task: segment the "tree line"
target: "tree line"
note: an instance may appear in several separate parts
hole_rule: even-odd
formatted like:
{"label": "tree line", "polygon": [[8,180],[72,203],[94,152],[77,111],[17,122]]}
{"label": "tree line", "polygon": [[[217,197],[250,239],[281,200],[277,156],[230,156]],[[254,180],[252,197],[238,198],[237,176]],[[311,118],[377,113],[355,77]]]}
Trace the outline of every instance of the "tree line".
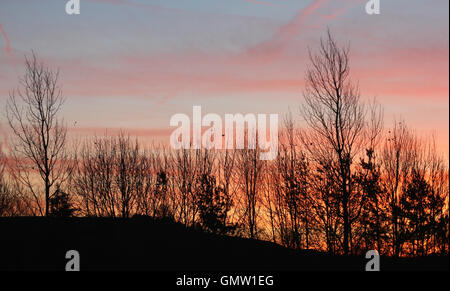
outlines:
{"label": "tree line", "polygon": [[123,132],[119,135],[92,137],[75,143],[67,136],[67,127],[58,114],[64,101],[58,82],[58,72],[47,67],[34,56],[25,60],[25,75],[20,80],[18,89],[11,91],[5,110],[11,135],[0,156],[0,216],[72,216],[128,218],[137,215],[168,219],[211,232],[273,241],[289,248],[322,250],[334,254],[359,254],[372,249],[389,256],[420,256],[434,254],[449,254],[449,174],[447,161],[438,153],[433,137],[423,139],[402,121],[396,121],[385,127],[382,107],[374,101],[368,102],[361,98],[358,84],[351,79],[348,46],[339,46],[329,31],[317,50],[309,52],[310,62],[306,73],[302,104],[297,118],[291,113],[285,116],[279,132],[279,154],[273,161],[259,160],[259,149],[213,150],[174,150],[158,144],[145,145]]}

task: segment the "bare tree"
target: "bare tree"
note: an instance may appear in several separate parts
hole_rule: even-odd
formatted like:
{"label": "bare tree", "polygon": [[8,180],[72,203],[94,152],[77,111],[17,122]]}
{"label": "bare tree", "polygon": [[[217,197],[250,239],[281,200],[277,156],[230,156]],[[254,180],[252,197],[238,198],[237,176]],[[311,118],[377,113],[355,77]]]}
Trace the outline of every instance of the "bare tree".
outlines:
{"label": "bare tree", "polygon": [[321,40],[318,53],[314,54],[310,51],[310,60],[311,64],[306,73],[306,86],[303,94],[305,102],[301,109],[306,124],[310,127],[303,132],[302,142],[317,164],[327,165],[329,171],[333,172],[339,188],[339,198],[340,208],[338,212],[342,219],[343,227],[343,237],[342,246],[344,254],[349,254],[351,243],[351,231],[352,224],[360,213],[352,181],[352,163],[355,157],[367,144],[366,132],[367,126],[367,106],[361,102],[359,88],[350,78],[349,47],[339,47],[328,30],[326,39]]}
{"label": "bare tree", "polygon": [[118,196],[117,203],[118,201],[118,207],[121,217],[128,218],[134,209],[137,198],[140,193],[137,192],[142,189],[141,187],[145,173],[145,169],[146,165],[145,160],[141,153],[140,147],[138,141],[132,142],[129,137],[121,133],[118,137],[116,146],[117,148],[117,154],[115,162],[115,184],[117,188]]}
{"label": "bare tree", "polygon": [[[396,194],[390,201],[392,205],[392,250],[394,256],[404,255],[421,256],[444,251],[447,239],[445,239],[448,226],[448,211],[444,202],[448,199],[448,170],[441,157],[437,154],[433,138],[424,139],[409,131],[406,126],[402,125],[405,134],[402,144],[392,138],[400,136],[394,134],[387,143],[394,146],[386,145],[385,167],[387,185],[396,190]],[[398,185],[396,189],[391,186]],[[439,241],[440,247],[435,243]],[[394,151],[395,155],[389,154]],[[398,131],[394,128],[394,133]]]}
{"label": "bare tree", "polygon": [[118,136],[97,138],[94,139],[93,143],[86,142],[81,152],[79,163],[73,184],[76,193],[79,198],[79,206],[86,215],[120,217],[127,218],[136,213],[149,215],[150,207],[149,194],[152,190],[151,186],[156,183],[154,177],[151,172],[151,165],[149,160],[145,155],[145,151],[141,150],[138,140],[133,141],[121,132]]}
{"label": "bare tree", "polygon": [[238,173],[237,182],[240,186],[243,197],[243,208],[245,212],[243,216],[248,232],[250,238],[256,238],[258,231],[257,219],[259,214],[261,197],[260,197],[262,178],[263,161],[259,159],[259,149],[240,149],[237,154],[237,167]]}
{"label": "bare tree", "polygon": [[279,152],[276,160],[269,166],[270,186],[271,194],[267,192],[265,200],[271,222],[272,232],[276,232],[281,242],[284,246],[295,248],[304,248],[308,249],[310,246],[311,220],[310,194],[308,188],[308,163],[299,143],[297,132],[291,113],[285,117],[283,129],[280,133],[280,139]]}
{"label": "bare tree", "polygon": [[137,207],[136,211],[138,214],[156,217],[169,217],[173,218],[174,206],[174,202],[173,191],[171,191],[171,178],[168,171],[169,161],[169,155],[164,147],[156,147],[153,145],[150,149],[143,152],[140,158],[140,169],[138,172],[138,178],[136,184],[138,188],[136,192],[136,201]]}
{"label": "bare tree", "polygon": [[326,244],[326,249],[329,253],[334,254],[338,252],[339,248],[339,244],[338,240],[340,237],[342,232],[339,226],[339,213],[340,195],[338,182],[336,181],[335,176],[327,164],[319,164],[316,169],[310,175],[310,179],[309,183],[312,193],[313,191],[311,204],[317,221],[316,227],[322,231],[322,239]]}
{"label": "bare tree", "polygon": [[235,170],[236,166],[236,151],[225,150],[224,152],[218,154],[217,161],[217,167],[216,174],[218,177],[218,182],[223,190],[223,194],[229,202],[227,206],[227,210],[225,213],[224,221],[226,223],[224,224],[238,226],[234,221],[236,218],[236,207],[231,207],[236,204],[236,193],[238,188],[233,181],[233,174]]}
{"label": "bare tree", "polygon": [[[67,138],[67,129],[58,115],[64,100],[60,89],[57,84],[59,72],[51,70],[38,61],[34,52],[32,57],[25,60],[25,74],[20,80],[19,88],[11,92],[6,107],[7,119],[14,136],[11,148],[15,161],[14,176],[33,196],[41,215],[49,215],[49,204],[53,187],[64,182],[69,175],[72,166],[66,146]],[[45,196],[45,206],[42,206],[39,189],[35,182],[36,173],[43,184]]]}
{"label": "bare tree", "polygon": [[442,253],[448,252],[449,240],[449,233],[448,229],[449,225],[449,170],[444,157],[438,153],[436,145],[435,136],[433,135],[430,139],[426,157],[428,166],[428,174],[426,174],[432,191],[430,205],[429,209],[431,229],[430,238],[430,243],[427,245],[432,253]]}
{"label": "bare tree", "polygon": [[27,200],[21,197],[21,192],[18,186],[8,173],[8,157],[3,152],[0,147],[0,216],[14,216],[27,215],[31,214],[29,211],[29,207],[27,207]]}
{"label": "bare tree", "polygon": [[80,151],[78,165],[73,182],[73,188],[78,198],[78,207],[82,210],[82,214],[89,216],[104,216],[115,217],[117,213],[115,208],[116,202],[116,198],[114,192],[114,165],[116,154],[116,147],[113,139],[105,137],[101,138],[97,137],[91,141],[86,140]]}
{"label": "bare tree", "polygon": [[196,189],[196,180],[204,175],[209,175],[213,174],[216,161],[216,152],[204,149],[181,149],[173,152],[171,163],[172,168],[171,171],[174,176],[174,184],[177,197],[177,219],[185,225],[194,225],[197,219],[199,210],[197,200],[198,199],[197,194],[199,189]]}
{"label": "bare tree", "polygon": [[8,215],[8,213],[12,207],[12,199],[13,199],[10,186],[9,183],[7,183],[5,175],[6,162],[6,158],[1,149],[0,147],[0,216]]}
{"label": "bare tree", "polygon": [[390,208],[391,230],[392,254],[396,256],[400,255],[401,245],[399,223],[399,199],[401,195],[401,190],[410,175],[412,166],[413,153],[413,136],[403,120],[399,122],[394,122],[394,127],[388,131],[388,135],[383,147],[383,171],[384,177],[383,181],[388,194]]}

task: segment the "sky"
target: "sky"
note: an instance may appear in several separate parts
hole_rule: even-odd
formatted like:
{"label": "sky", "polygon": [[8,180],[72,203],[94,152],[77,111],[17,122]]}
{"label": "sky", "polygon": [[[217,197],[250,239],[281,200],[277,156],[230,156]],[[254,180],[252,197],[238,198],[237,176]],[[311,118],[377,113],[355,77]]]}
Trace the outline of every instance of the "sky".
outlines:
{"label": "sky", "polygon": [[[278,113],[297,112],[302,100],[305,72],[308,65],[308,49],[315,50],[328,27],[340,45],[350,45],[351,78],[359,84],[362,98],[365,102],[376,98],[384,107],[386,127],[390,127],[394,119],[402,119],[420,134],[434,133],[440,149],[448,156],[449,122],[449,0],[381,0],[380,15],[368,15],[365,11],[366,0],[147,0],[80,0],[82,12],[78,15],[65,14],[65,0],[0,0],[0,103],[3,108],[10,91],[18,86],[18,78],[24,71],[24,57],[34,51],[48,66],[60,69],[60,82],[66,101],[61,113],[71,132],[82,135],[103,134],[106,128],[111,131],[123,129],[141,137],[168,139],[174,128],[169,126],[170,117],[176,113],[192,114],[192,106],[201,104],[203,113]],[[4,135],[6,131],[5,117],[0,115],[0,132]]]}

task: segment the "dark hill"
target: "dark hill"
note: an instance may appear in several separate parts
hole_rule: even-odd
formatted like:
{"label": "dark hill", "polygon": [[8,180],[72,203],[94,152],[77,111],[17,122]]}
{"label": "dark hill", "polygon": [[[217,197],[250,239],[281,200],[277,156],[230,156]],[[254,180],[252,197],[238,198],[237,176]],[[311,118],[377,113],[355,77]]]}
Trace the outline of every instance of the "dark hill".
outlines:
{"label": "dark hill", "polygon": [[[353,257],[333,256],[315,251],[294,251],[269,242],[209,234],[185,227],[181,224],[142,217],[127,219],[93,218],[74,218],[62,219],[37,217],[39,218],[0,218],[0,270],[63,270],[66,264],[65,253],[72,249],[79,251],[81,270],[137,270],[214,271],[279,271],[310,270],[364,270],[367,261],[363,256]],[[381,270],[449,270],[448,256],[411,259],[401,259],[381,258]]]}

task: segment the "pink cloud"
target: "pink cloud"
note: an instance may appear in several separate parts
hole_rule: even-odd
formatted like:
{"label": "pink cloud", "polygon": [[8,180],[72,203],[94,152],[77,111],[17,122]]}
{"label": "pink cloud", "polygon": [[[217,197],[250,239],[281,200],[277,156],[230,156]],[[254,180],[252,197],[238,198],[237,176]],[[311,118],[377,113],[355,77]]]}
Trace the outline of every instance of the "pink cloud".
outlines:
{"label": "pink cloud", "polygon": [[[153,55],[115,55],[97,59],[93,62],[74,60],[49,60],[53,65],[61,68],[65,93],[74,96],[130,96],[154,99],[156,104],[162,105],[177,95],[213,96],[235,93],[241,94],[262,92],[267,93],[301,92],[307,61],[306,51],[298,55],[284,55],[275,62],[263,64],[256,62],[238,62],[233,55],[222,54],[172,53]],[[367,93],[379,96],[395,96],[399,98],[440,98],[448,96],[448,68],[443,64],[449,62],[445,51],[432,48],[427,49],[399,48],[367,54],[361,54],[353,48],[352,59],[353,78],[360,81],[362,93]],[[114,64],[112,68],[106,64]]]}
{"label": "pink cloud", "polygon": [[266,41],[248,49],[244,54],[244,56],[255,56],[263,57],[264,60],[270,60],[279,55],[291,39],[298,35],[300,31],[304,28],[309,17],[311,15],[328,1],[326,0],[314,0],[297,14],[296,17],[287,24],[280,27],[273,37]]}
{"label": "pink cloud", "polygon": [[6,46],[5,50],[8,55],[11,56],[11,49],[9,40],[7,36],[6,32],[1,24],[0,25],[0,30],[6,42]]}
{"label": "pink cloud", "polygon": [[418,98],[438,100],[448,99],[449,82],[448,81],[449,76],[448,61],[448,49],[431,47],[411,48],[392,47],[388,49],[366,54],[356,53],[352,55],[356,58],[352,60],[353,68],[354,78],[360,80],[363,92],[370,92],[380,96],[395,96],[399,98]]}
{"label": "pink cloud", "polygon": [[10,42],[5,30],[1,24],[0,25],[0,32],[2,33],[4,40],[5,38],[6,44],[5,51],[7,56],[8,56],[13,64],[16,71],[16,76],[17,74],[17,69],[15,60],[13,55],[11,51],[11,47]]}

